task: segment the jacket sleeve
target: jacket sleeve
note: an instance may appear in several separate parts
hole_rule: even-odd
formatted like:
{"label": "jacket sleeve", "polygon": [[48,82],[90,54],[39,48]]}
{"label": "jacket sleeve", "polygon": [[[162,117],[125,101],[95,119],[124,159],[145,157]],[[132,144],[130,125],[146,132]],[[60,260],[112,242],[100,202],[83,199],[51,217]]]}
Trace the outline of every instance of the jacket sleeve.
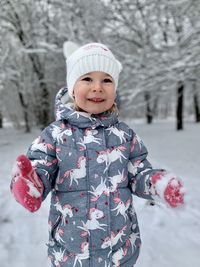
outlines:
{"label": "jacket sleeve", "polygon": [[155,200],[157,197],[154,186],[153,185],[151,181],[152,178],[155,174],[164,172],[164,170],[160,169],[153,169],[151,164],[150,163],[147,158],[148,154],[148,152],[145,146],[139,136],[133,132],[132,136],[129,161],[128,166],[128,173],[130,184],[132,191],[132,193],[138,196],[146,199]]}
{"label": "jacket sleeve", "polygon": [[52,125],[50,125],[42,131],[42,132],[33,142],[29,148],[27,152],[27,156],[31,162],[31,163],[40,179],[42,180],[44,186],[44,190],[42,198],[44,200],[48,194],[54,186],[58,171],[58,167],[56,155],[56,146],[53,138],[51,132],[52,134]]}

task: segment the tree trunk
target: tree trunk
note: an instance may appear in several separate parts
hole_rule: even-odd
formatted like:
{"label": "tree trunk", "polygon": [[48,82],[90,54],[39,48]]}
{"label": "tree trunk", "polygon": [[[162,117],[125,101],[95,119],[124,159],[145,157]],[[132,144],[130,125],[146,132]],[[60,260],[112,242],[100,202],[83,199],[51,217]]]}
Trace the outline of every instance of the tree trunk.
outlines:
{"label": "tree trunk", "polygon": [[50,123],[50,105],[49,101],[50,101],[49,93],[48,89],[47,89],[45,84],[41,85],[42,92],[41,93],[41,105],[39,115],[40,128],[43,129]]}
{"label": "tree trunk", "polygon": [[197,123],[200,122],[200,110],[199,103],[198,94],[196,88],[196,83],[193,83],[194,97],[193,95],[194,103],[195,119],[195,120]]}
{"label": "tree trunk", "polygon": [[28,105],[25,103],[23,95],[21,92],[18,92],[19,97],[21,105],[22,105],[24,118],[25,126],[25,132],[28,133],[29,133],[31,129],[30,127],[28,115]]}
{"label": "tree trunk", "polygon": [[152,110],[150,106],[150,92],[146,92],[148,91],[144,92],[144,97],[146,105],[146,116],[147,124],[151,124],[153,121],[153,114]]}
{"label": "tree trunk", "polygon": [[199,106],[198,97],[196,93],[194,96],[194,102],[195,116],[195,120],[197,123],[200,122],[200,110]]}
{"label": "tree trunk", "polygon": [[3,127],[3,116],[1,111],[0,113],[0,129],[4,128]]}
{"label": "tree trunk", "polygon": [[184,85],[182,81],[179,81],[177,87],[177,105],[176,114],[177,124],[176,126],[177,130],[183,130],[183,115],[184,101],[183,103],[184,97]]}

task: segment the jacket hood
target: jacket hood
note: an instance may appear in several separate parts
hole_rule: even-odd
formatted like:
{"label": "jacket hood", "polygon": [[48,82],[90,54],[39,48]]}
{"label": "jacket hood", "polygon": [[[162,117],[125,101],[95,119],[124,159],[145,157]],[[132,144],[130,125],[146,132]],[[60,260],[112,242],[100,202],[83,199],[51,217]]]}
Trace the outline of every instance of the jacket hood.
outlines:
{"label": "jacket hood", "polygon": [[68,90],[65,86],[64,88],[60,89],[56,96],[55,103],[55,116],[56,120],[66,120],[72,125],[76,126],[80,128],[85,128],[92,127],[90,128],[105,127],[109,127],[118,122],[118,116],[117,112],[107,112],[100,114],[92,114],[85,112],[76,111],[74,107],[74,104],[70,102],[70,99],[68,95]]}

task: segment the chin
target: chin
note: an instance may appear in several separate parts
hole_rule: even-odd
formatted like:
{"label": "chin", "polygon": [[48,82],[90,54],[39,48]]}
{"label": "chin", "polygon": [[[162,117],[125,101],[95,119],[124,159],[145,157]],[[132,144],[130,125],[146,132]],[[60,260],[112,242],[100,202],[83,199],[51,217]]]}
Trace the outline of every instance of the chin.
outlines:
{"label": "chin", "polygon": [[97,114],[101,114],[101,113],[105,112],[105,110],[101,111],[103,110],[96,111],[92,110],[94,111],[88,111],[89,113],[97,115]]}
{"label": "chin", "polygon": [[95,114],[95,115],[103,113],[111,109],[113,105],[110,107],[110,105],[102,107],[103,106],[99,107],[92,107],[88,105],[80,105],[79,107],[79,111],[83,111],[91,114]]}

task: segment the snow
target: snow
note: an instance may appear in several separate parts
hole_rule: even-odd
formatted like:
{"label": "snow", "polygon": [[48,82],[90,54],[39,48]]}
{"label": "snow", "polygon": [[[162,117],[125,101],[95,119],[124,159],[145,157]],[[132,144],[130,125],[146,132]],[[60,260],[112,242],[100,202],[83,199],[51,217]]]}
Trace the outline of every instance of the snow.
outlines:
{"label": "snow", "polygon": [[140,226],[142,241],[143,244],[138,262],[135,267],[145,267],[149,266],[154,267],[170,267],[174,266],[179,267],[184,267],[199,266],[200,234],[200,187],[199,185],[200,181],[199,177],[200,169],[200,156],[199,152],[200,146],[199,138],[200,134],[200,125],[191,123],[187,123],[184,131],[175,132],[175,123],[168,123],[159,122],[149,125],[135,124],[131,123],[132,128],[138,133],[143,140],[149,151],[149,158],[154,167],[160,167],[165,168],[175,173],[181,178],[184,183],[186,191],[186,203],[184,208],[170,209],[163,205],[147,206],[145,201],[135,197],[136,205],[136,209]]}
{"label": "snow", "polygon": [[[200,234],[200,181],[199,177],[200,171],[200,144],[199,139],[200,125],[189,122],[185,124],[185,130],[176,132],[174,123],[170,122],[157,122],[151,125],[146,125],[141,122],[137,123],[129,120],[129,124],[140,136],[149,150],[149,158],[154,167],[159,167],[166,168],[175,173],[182,178],[187,192],[186,203],[184,207],[176,209],[171,209],[160,203],[154,206],[149,205],[147,201],[135,197],[135,206],[138,216],[140,226],[142,241],[141,253],[138,261],[135,267],[170,267],[174,266],[179,267],[199,267]],[[33,267],[37,266],[50,267],[49,263],[47,259],[46,244],[48,237],[48,226],[47,222],[48,218],[49,197],[43,204],[40,210],[36,213],[32,214],[22,208],[12,197],[9,190],[10,176],[15,159],[18,155],[25,152],[30,144],[40,131],[35,129],[31,134],[26,134],[21,130],[15,130],[7,126],[6,128],[0,131],[0,173],[1,177],[0,182],[0,207],[1,211],[0,216],[0,257],[1,267]]]}

